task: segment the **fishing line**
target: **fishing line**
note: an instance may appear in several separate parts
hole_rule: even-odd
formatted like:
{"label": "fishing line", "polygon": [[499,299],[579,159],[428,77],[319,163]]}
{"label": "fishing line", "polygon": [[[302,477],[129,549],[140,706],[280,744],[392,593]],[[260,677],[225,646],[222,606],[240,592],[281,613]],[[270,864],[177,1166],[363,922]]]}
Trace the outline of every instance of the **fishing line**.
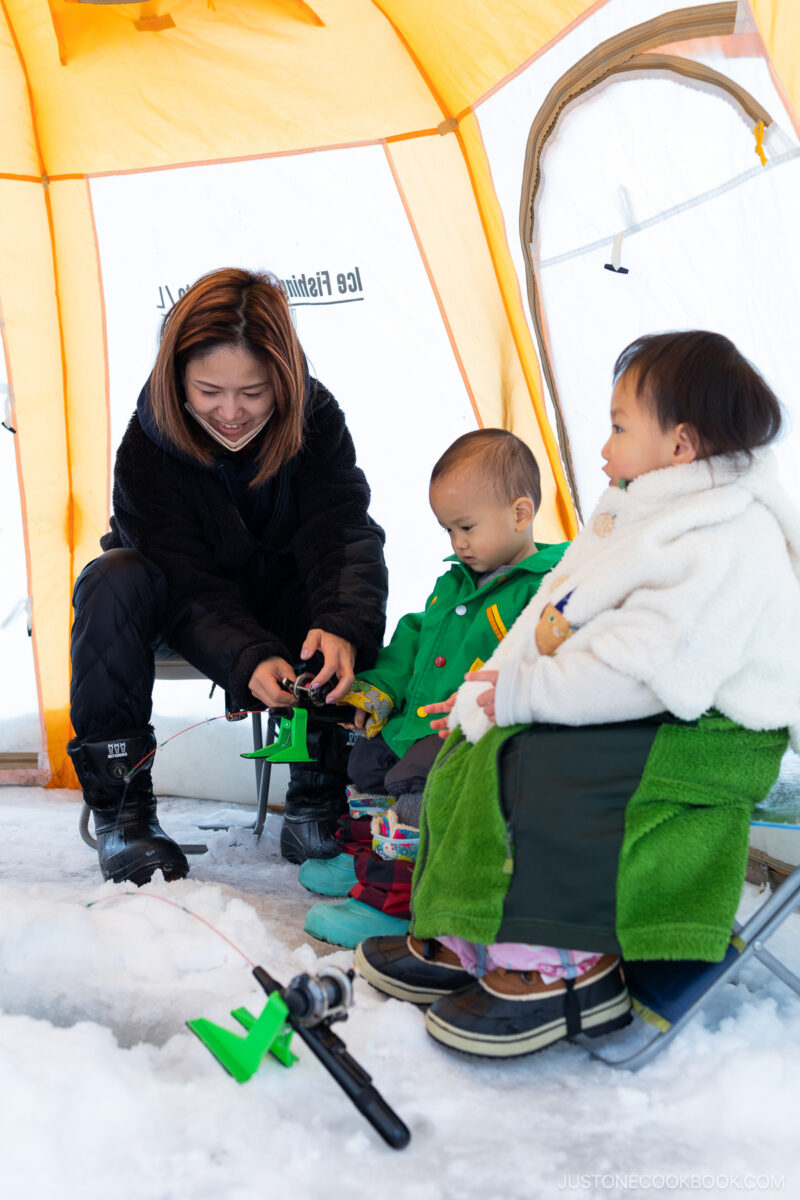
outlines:
{"label": "fishing line", "polygon": [[132,767],[125,777],[126,782],[130,781],[138,770],[160,749],[177,737],[193,729],[206,725],[223,718],[230,720],[250,715],[261,710],[244,710],[240,712],[218,714],[193,724],[177,732],[158,744]]}
{"label": "fishing line", "polygon": [[104,897],[86,904],[86,908],[125,897],[154,899],[165,903],[189,915],[204,925],[224,941],[253,968],[257,965],[225,934],[200,915],[185,906],[167,898],[153,893],[138,891],[126,891],[115,895]]}

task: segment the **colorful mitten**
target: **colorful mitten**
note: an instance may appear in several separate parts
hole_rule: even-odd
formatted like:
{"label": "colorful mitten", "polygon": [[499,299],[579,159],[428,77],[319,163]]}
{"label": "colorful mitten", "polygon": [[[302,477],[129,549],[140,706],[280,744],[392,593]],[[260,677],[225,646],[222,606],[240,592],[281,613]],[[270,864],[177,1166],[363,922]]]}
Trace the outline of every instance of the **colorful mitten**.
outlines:
{"label": "colorful mitten", "polygon": [[360,791],[352,785],[347,785],[346,792],[349,814],[351,818],[361,818],[378,814],[383,814],[389,807],[395,803],[395,798],[386,794],[366,793]]}
{"label": "colorful mitten", "polygon": [[350,690],[342,699],[342,703],[347,703],[367,713],[367,720],[364,730],[367,738],[373,738],[379,733],[388,720],[394,707],[392,699],[376,687],[365,681],[355,680]]}
{"label": "colorful mitten", "polygon": [[394,810],[389,810],[385,815],[373,817],[371,826],[372,836],[372,849],[380,857],[386,860],[404,860],[412,863],[416,860],[419,842],[419,830],[400,824]]}

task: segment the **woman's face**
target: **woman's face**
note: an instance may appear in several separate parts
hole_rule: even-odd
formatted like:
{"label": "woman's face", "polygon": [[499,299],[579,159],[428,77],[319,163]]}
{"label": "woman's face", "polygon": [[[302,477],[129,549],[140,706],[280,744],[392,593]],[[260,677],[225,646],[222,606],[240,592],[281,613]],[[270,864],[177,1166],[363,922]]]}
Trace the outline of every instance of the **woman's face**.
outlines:
{"label": "woman's face", "polygon": [[275,407],[275,397],[264,363],[240,345],[223,345],[213,349],[206,354],[190,359],[184,371],[184,384],[187,402],[194,411],[230,442],[238,441],[264,422]]}

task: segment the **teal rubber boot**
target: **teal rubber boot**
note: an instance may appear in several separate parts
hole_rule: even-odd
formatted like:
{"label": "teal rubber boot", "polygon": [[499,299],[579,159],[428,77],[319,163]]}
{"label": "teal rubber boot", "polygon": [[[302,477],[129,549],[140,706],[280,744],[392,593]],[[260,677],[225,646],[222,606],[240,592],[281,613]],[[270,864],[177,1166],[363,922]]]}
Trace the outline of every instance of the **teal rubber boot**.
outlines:
{"label": "teal rubber boot", "polygon": [[345,897],[357,881],[353,856],[343,853],[331,859],[308,859],[300,867],[297,880],[309,891],[316,894],[333,897]]}
{"label": "teal rubber boot", "polygon": [[409,929],[409,920],[392,916],[353,899],[348,899],[340,904],[318,903],[308,911],[304,925],[304,931],[323,941],[352,949],[367,937],[405,934]]}

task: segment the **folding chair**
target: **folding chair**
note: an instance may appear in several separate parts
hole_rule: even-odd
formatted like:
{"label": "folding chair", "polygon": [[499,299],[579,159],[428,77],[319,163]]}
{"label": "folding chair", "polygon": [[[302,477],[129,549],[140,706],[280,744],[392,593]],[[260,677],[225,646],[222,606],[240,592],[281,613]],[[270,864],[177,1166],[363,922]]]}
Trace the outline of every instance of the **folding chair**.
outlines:
{"label": "folding chair", "polygon": [[649,1062],[669,1044],[719,989],[733,978],[748,958],[755,957],[800,997],[800,978],[767,948],[765,943],[800,902],[800,865],[792,873],[744,925],[735,924],[725,958],[719,963],[679,962],[625,962],[624,971],[635,1014],[648,1028],[639,1027],[634,1033],[642,1043],[631,1052],[630,1046],[620,1046],[622,1053],[617,1056],[598,1049],[583,1034],[573,1039],[588,1048],[591,1055],[610,1066],[635,1070]]}
{"label": "folding chair", "polygon": [[[252,827],[259,838],[262,834],[268,810],[270,780],[271,776],[271,761],[261,758],[254,758],[256,782],[256,818]],[[157,658],[155,662],[155,675],[157,680],[186,680],[207,678],[180,656],[175,655],[165,658]],[[84,802],[81,810],[79,826],[80,834],[84,842],[94,850],[97,845],[96,839],[89,830],[89,819],[91,811]],[[251,714],[253,750],[261,750],[265,744],[263,736],[262,715],[259,711]],[[207,851],[207,845],[200,843],[180,846],[185,854],[201,854]],[[269,714],[267,718],[266,745],[271,744],[274,739],[277,723]],[[231,715],[226,695],[226,718],[232,721],[244,720],[244,715]],[[205,829],[220,828],[216,826],[199,826]]]}

